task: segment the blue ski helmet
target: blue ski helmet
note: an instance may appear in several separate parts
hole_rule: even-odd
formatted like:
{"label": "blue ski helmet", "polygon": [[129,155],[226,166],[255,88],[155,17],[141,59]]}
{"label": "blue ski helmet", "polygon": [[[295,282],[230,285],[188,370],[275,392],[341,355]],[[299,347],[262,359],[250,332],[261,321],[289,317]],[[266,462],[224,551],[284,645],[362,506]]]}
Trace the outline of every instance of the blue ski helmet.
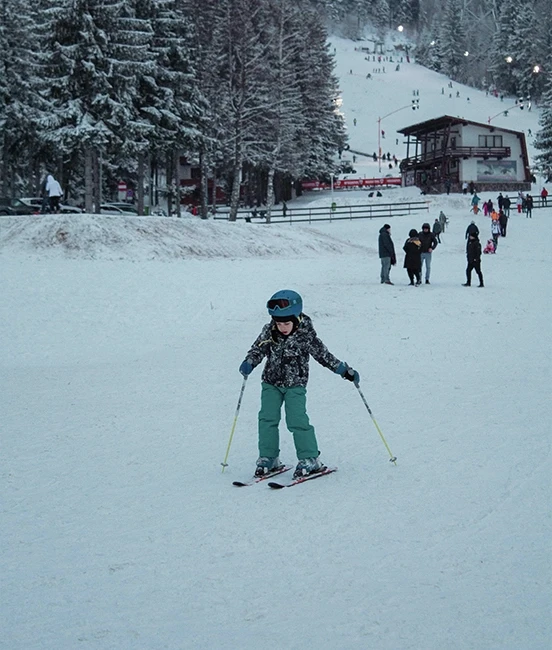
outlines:
{"label": "blue ski helmet", "polygon": [[299,317],[302,311],[302,298],[297,292],[290,290],[282,290],[277,292],[268,300],[267,305],[268,312],[270,316],[275,317],[279,319],[285,317]]}

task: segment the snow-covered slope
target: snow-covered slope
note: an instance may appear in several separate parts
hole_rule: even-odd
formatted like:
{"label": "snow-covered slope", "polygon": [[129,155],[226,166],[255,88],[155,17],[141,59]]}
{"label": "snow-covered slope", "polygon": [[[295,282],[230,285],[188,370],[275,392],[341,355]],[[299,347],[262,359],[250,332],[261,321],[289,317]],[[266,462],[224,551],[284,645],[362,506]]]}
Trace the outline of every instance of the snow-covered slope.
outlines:
{"label": "snow-covered slope", "polygon": [[[552,210],[535,210],[532,220],[513,214],[496,256],[483,256],[486,289],[464,288],[464,234],[471,217],[465,196],[429,197],[428,212],[391,220],[399,261],[391,274],[396,286],[380,285],[377,238],[382,219],[297,226],[91,216],[0,219],[0,276],[2,280],[0,370],[1,455],[0,608],[2,650],[144,649],[252,650],[261,647],[360,650],[548,650],[551,644],[550,451],[550,261],[546,243],[552,236]],[[242,380],[237,368],[266,319],[265,302],[273,292],[285,286],[298,290],[321,338],[335,354],[359,370],[364,394],[398,463],[395,468],[354,386],[312,362],[308,401],[324,462],[338,465],[338,473],[290,490],[272,492],[265,486],[235,489],[230,481],[250,477],[256,457],[256,425],[260,388],[259,369],[248,379],[225,474],[221,473]],[[408,287],[400,250],[409,230],[437,217],[442,208],[451,221],[435,254],[430,286]],[[371,125],[359,147],[370,147],[378,100],[401,106],[403,96],[377,96],[349,98],[346,74],[342,79],[345,113]],[[353,45],[334,39],[341,71],[352,67]],[[290,464],[296,460],[290,435],[282,423],[281,458]],[[415,67],[421,100],[436,76]],[[335,195],[339,205],[369,200],[362,191]],[[390,190],[381,201],[412,198],[414,190]],[[485,241],[491,227],[482,215],[475,217]],[[302,200],[329,204],[329,196],[319,193]]]}

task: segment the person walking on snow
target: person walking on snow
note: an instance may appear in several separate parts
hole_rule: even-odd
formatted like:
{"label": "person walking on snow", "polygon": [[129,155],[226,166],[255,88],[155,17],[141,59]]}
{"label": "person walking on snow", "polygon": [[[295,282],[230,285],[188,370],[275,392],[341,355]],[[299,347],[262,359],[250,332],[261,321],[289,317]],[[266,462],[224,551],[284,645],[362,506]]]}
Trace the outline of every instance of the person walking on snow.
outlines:
{"label": "person walking on snow", "polygon": [[46,181],[46,185],[45,189],[47,194],[49,198],[50,206],[50,211],[53,213],[59,213],[60,209],[59,203],[60,199],[63,195],[63,191],[59,183],[52,175],[48,175]]}
{"label": "person walking on snow", "polygon": [[518,214],[521,214],[525,198],[521,190],[518,194],[516,204],[517,206],[517,210]]}
{"label": "person walking on snow", "polygon": [[440,222],[438,218],[436,218],[432,227],[432,231],[436,238],[438,243],[441,243],[440,236],[442,229],[441,223]]}
{"label": "person walking on snow", "polygon": [[480,199],[476,193],[473,194],[471,202],[472,207],[471,210],[475,213],[473,214],[477,214],[479,210],[478,204],[479,204]]}
{"label": "person walking on snow", "polygon": [[501,237],[506,237],[507,226],[508,218],[505,213],[503,209],[499,211],[499,215],[500,233]]}
{"label": "person walking on snow", "polygon": [[478,238],[479,236],[479,230],[477,226],[473,220],[472,220],[470,224],[468,226],[466,230],[465,237],[465,239],[468,239],[470,234],[475,234]]}
{"label": "person walking on snow", "polygon": [[248,352],[239,369],[240,373],[246,378],[266,357],[266,362],[262,375],[261,407],[258,417],[258,437],[259,457],[256,463],[255,476],[260,477],[282,467],[279,457],[279,427],[282,405],[285,410],[286,424],[293,436],[298,462],[294,474],[294,478],[322,471],[325,467],[319,460],[320,453],[314,428],[310,423],[306,410],[306,390],[309,374],[309,361],[310,355],[323,366],[358,386],[360,380],[359,373],[331,353],[317,335],[309,316],[303,313],[303,304],[301,296],[293,290],[280,290],[267,301],[267,308],[272,320],[266,324]]}
{"label": "person walking on snow", "polygon": [[495,221],[494,219],[491,223],[491,233],[495,249],[495,253],[496,252],[498,245],[498,240],[500,236],[501,229],[499,221]]}
{"label": "person walking on snow", "polygon": [[474,269],[479,277],[480,282],[479,287],[484,287],[484,283],[481,268],[481,245],[477,235],[474,233],[470,233],[466,246],[467,262],[466,274],[467,282],[462,286],[471,286],[471,274]]}
{"label": "person walking on snow", "polygon": [[394,285],[390,280],[390,270],[391,266],[396,264],[396,258],[394,246],[390,233],[391,226],[389,224],[385,224],[379,231],[379,237],[378,241],[379,255],[381,263],[381,271],[380,278],[382,284]]}
{"label": "person walking on snow", "polygon": [[419,286],[421,283],[421,243],[416,230],[412,229],[409,233],[409,237],[406,241],[403,247],[405,254],[404,267],[407,271],[408,276],[410,280],[410,286]]}
{"label": "person walking on snow", "polygon": [[422,230],[419,236],[421,244],[421,256],[422,268],[425,262],[425,284],[430,284],[431,262],[432,253],[438,245],[435,235],[431,232],[429,223],[424,223],[422,226]]}
{"label": "person walking on snow", "polygon": [[526,203],[525,208],[526,214],[526,218],[532,218],[533,200],[532,196],[528,194],[525,199]]}

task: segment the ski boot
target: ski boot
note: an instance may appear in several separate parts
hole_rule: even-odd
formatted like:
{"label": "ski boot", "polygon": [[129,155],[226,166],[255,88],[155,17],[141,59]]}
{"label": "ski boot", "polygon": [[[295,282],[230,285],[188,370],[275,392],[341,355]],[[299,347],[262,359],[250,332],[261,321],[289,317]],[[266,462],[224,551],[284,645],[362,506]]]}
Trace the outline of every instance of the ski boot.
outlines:
{"label": "ski boot", "polygon": [[294,473],[293,476],[294,479],[321,471],[325,467],[318,458],[307,458],[299,460]]}
{"label": "ski boot", "polygon": [[255,477],[261,477],[276,470],[281,468],[282,464],[279,457],[259,457],[256,463],[256,468],[254,473]]}

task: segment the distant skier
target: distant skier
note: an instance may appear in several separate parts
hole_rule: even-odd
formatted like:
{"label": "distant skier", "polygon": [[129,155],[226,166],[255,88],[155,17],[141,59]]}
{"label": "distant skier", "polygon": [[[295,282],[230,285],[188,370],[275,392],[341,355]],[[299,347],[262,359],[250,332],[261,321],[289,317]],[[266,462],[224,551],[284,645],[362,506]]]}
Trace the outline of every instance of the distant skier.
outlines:
{"label": "distant skier", "polygon": [[266,357],[266,362],[262,375],[261,406],[258,418],[258,437],[259,457],[256,463],[255,475],[261,477],[283,466],[280,460],[279,427],[282,406],[285,405],[286,425],[293,435],[298,461],[293,478],[322,471],[324,466],[319,459],[320,454],[314,428],[310,423],[306,410],[306,390],[309,374],[309,357],[313,357],[318,363],[357,385],[360,380],[359,373],[331,353],[317,335],[309,316],[302,312],[303,304],[301,296],[293,290],[282,290],[274,294],[267,302],[267,308],[272,320],[266,324],[248,352],[239,369],[240,373],[246,378]]}

